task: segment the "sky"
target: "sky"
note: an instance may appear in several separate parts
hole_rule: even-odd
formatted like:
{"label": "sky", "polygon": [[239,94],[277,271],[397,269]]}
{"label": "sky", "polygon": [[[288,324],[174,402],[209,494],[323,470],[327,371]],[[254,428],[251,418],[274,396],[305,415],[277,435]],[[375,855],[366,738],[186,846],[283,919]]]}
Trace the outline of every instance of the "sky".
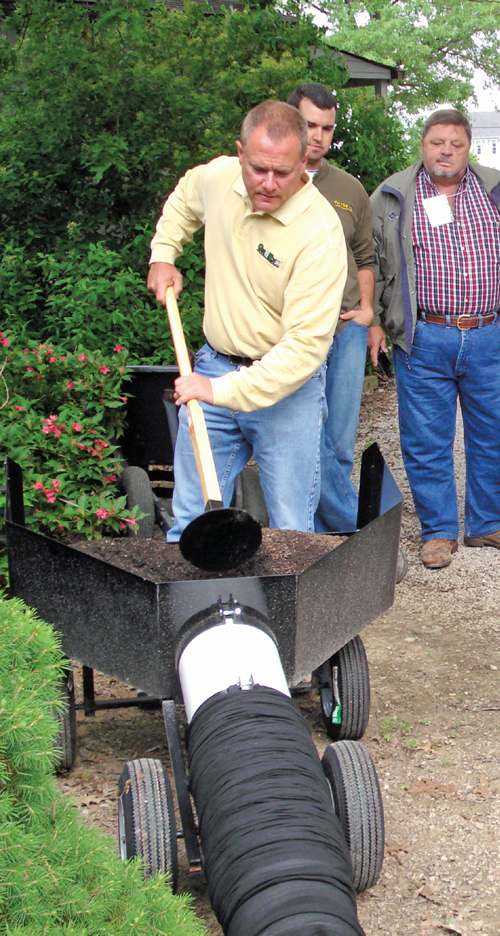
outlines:
{"label": "sky", "polygon": [[495,111],[495,104],[500,108],[500,88],[488,89],[483,87],[485,76],[481,70],[477,70],[474,82],[476,93],[478,97],[478,105],[471,104],[470,110],[487,111]]}

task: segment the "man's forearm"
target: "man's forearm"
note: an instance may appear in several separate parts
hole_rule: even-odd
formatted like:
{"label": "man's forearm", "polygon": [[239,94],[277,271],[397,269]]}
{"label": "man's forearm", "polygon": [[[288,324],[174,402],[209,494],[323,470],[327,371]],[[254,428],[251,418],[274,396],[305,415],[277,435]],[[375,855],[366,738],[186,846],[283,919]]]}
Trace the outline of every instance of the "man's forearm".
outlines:
{"label": "man's forearm", "polygon": [[374,275],[372,270],[367,269],[365,270],[358,270],[358,279],[361,296],[359,306],[347,312],[342,313],[340,317],[345,321],[353,320],[368,327],[373,323],[373,308],[375,281]]}
{"label": "man's forearm", "polygon": [[360,304],[360,308],[372,310],[373,312],[375,284],[375,278],[373,270],[366,269],[364,270],[358,270],[358,279],[361,295]]}
{"label": "man's forearm", "polygon": [[189,171],[179,182],[165,203],[161,217],[158,221],[155,234],[152,239],[150,263],[160,262],[174,265],[184,246],[191,241],[195,233],[202,225],[202,203],[199,191],[199,183],[201,172],[205,167],[201,166]]}

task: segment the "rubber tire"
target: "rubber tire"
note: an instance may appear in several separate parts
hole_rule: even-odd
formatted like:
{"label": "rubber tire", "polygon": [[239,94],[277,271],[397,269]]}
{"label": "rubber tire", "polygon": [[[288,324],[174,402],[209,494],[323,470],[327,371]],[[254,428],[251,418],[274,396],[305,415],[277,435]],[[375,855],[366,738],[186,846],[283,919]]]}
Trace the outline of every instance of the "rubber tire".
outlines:
{"label": "rubber tire", "polygon": [[399,584],[405,577],[408,571],[408,561],[407,556],[403,549],[399,546],[398,552],[398,556],[396,570],[396,584]]}
{"label": "rubber tire", "polygon": [[137,505],[146,516],[139,520],[133,528],[127,524],[127,535],[150,539],[154,536],[155,516],[154,498],[149,478],[145,470],[136,466],[127,466],[120,475],[120,485],[127,497],[127,506],[130,510]]}
{"label": "rubber tire", "polygon": [[54,709],[54,713],[58,726],[58,730],[55,742],[57,749],[57,758],[55,762],[55,773],[70,770],[74,763],[76,757],[77,739],[75,695],[72,669],[69,669],[66,678],[60,683],[59,694],[65,705],[64,709]]}
{"label": "rubber tire", "polygon": [[342,741],[330,745],[326,748],[322,761],[323,770],[331,788],[335,811],[341,823],[350,852],[353,869],[353,882],[355,890],[360,893],[375,885],[380,877],[384,854],[385,837],[383,803],[375,767],[367,750],[362,743],[354,741]]}
{"label": "rubber tire", "polygon": [[119,779],[118,824],[120,857],[124,860],[141,857],[146,876],[152,876],[160,872],[168,875],[172,892],[176,893],[178,880],[178,865],[177,842],[174,807],[169,779],[160,760],[142,758],[127,762]]}
{"label": "rubber tire", "polygon": [[269,527],[269,519],[266,505],[260,481],[259,473],[257,469],[246,466],[243,470],[237,477],[235,483],[235,491],[232,505],[249,513],[264,527]]}
{"label": "rubber tire", "polygon": [[[360,636],[357,635],[328,660],[317,671],[320,683],[321,710],[326,734],[333,740],[358,740],[362,738],[366,730],[369,718],[370,706],[370,685],[369,668],[364,645]],[[335,667],[337,675],[338,700],[341,706],[341,724],[332,723],[331,716],[333,710]]]}

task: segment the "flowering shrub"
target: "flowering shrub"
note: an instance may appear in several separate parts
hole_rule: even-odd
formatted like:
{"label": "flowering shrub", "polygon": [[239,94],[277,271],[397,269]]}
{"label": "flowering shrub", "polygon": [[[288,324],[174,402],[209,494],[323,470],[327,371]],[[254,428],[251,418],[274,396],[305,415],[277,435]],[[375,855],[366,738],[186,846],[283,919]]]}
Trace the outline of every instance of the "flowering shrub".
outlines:
{"label": "flowering shrub", "polygon": [[[126,397],[121,386],[127,378],[126,368],[127,352],[120,344],[116,346],[112,355],[105,358],[100,352],[90,352],[80,347],[70,354],[51,344],[19,343],[13,334],[0,332],[0,451],[18,462],[23,470],[26,520],[30,527],[51,536],[75,534],[89,538],[98,538],[128,529],[142,516],[138,508],[127,510],[125,496],[119,496],[116,484],[121,468],[116,441],[123,432]],[[4,495],[0,493],[0,514],[3,518]]]}

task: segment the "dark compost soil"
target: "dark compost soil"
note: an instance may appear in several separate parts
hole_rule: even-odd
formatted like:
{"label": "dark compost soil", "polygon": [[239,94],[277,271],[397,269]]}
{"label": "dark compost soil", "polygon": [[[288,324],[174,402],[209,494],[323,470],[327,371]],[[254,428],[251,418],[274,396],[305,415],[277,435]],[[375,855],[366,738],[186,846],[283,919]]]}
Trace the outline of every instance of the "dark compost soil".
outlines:
{"label": "dark compost soil", "polygon": [[226,576],[239,577],[298,574],[344,541],[342,537],[304,533],[286,530],[264,529],[261,546],[251,560],[235,569],[217,573],[203,571],[193,566],[183,558],[177,545],[151,539],[111,538],[73,543],[76,548],[155,582],[221,578]]}

